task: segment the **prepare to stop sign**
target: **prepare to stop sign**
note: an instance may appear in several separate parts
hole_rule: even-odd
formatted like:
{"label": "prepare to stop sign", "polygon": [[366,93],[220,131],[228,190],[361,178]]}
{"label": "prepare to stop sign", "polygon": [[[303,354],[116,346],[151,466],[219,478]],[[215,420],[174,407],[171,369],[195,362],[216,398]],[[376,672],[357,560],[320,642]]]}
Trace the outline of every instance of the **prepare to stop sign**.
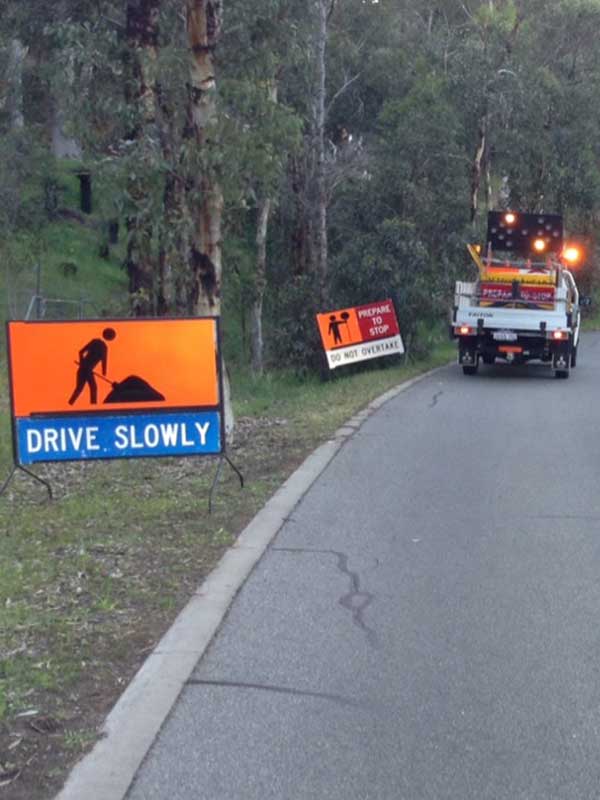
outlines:
{"label": "prepare to stop sign", "polygon": [[403,354],[404,349],[392,300],[388,299],[380,302],[317,314],[317,322],[330,369],[373,358],[389,355]]}

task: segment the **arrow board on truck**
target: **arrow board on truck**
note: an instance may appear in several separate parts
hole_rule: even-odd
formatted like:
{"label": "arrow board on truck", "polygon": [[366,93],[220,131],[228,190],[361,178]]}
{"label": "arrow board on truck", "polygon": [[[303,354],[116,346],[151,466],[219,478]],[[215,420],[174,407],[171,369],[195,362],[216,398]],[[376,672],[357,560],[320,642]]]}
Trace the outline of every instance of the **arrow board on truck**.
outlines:
{"label": "arrow board on truck", "polygon": [[563,220],[561,215],[556,214],[491,211],[488,214],[487,242],[494,251],[498,250],[527,256],[535,252],[534,244],[538,239],[544,243],[543,253],[549,253],[560,254],[563,247]]}

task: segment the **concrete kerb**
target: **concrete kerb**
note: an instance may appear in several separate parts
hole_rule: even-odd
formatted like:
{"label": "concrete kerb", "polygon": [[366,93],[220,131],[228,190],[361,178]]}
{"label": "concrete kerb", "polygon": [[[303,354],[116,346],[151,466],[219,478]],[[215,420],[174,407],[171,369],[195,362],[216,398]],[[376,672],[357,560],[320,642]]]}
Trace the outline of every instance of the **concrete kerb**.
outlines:
{"label": "concrete kerb", "polygon": [[123,800],[141,764],[188,679],[213,638],[237,593],[275,536],[298,503],[340,449],[370,415],[391,399],[442,368],[437,368],[401,384],[377,398],[338,429],[332,438],[316,449],[286,481],[243,531],[181,612],[137,673],[108,716],[101,730],[101,738],[90,753],[74,767],[56,800],[81,800],[88,797],[97,800]]}

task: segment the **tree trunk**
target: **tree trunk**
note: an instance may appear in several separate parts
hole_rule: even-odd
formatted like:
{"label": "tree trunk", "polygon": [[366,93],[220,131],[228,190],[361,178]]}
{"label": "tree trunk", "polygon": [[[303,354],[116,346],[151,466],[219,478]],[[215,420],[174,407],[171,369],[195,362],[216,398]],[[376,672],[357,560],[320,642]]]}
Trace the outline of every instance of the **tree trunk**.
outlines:
{"label": "tree trunk", "polygon": [[292,272],[296,279],[311,272],[311,249],[308,204],[307,180],[308,176],[307,159],[295,155],[290,157],[288,171],[292,197],[292,204],[293,228],[290,239],[291,243],[291,256]]}
{"label": "tree trunk", "polygon": [[157,314],[161,316],[177,314],[186,309],[180,298],[182,292],[177,289],[182,282],[186,266],[187,247],[185,234],[186,226],[185,194],[183,182],[180,176],[172,173],[166,176],[163,198],[163,224],[160,235],[158,273],[157,278]]}
{"label": "tree trunk", "polygon": [[190,225],[185,188],[185,150],[191,133],[187,125],[183,142],[179,141],[175,133],[172,120],[173,116],[158,81],[157,86],[158,124],[163,162],[169,167],[165,180],[163,195],[163,221],[159,236],[159,257],[157,281],[157,313],[162,316],[170,314],[179,315],[187,311],[187,293],[184,288],[187,274],[189,245],[188,233]]}
{"label": "tree trunk", "polygon": [[327,196],[325,178],[325,131],[326,111],[325,107],[326,95],[326,53],[328,30],[328,20],[329,12],[326,0],[318,0],[317,4],[318,22],[316,45],[316,64],[317,74],[316,79],[315,116],[315,150],[317,159],[315,180],[316,192],[316,235],[318,295],[318,300],[321,308],[325,307],[327,300],[327,269],[328,251],[327,228]]}
{"label": "tree trunk", "polygon": [[152,257],[152,228],[149,224],[144,225],[138,217],[130,216],[127,220],[128,239],[127,244],[126,268],[129,280],[129,298],[131,311],[134,316],[143,317],[154,315],[154,265]]}
{"label": "tree trunk", "polygon": [[262,375],[264,370],[263,317],[263,307],[264,295],[267,283],[266,276],[266,243],[268,224],[271,206],[271,201],[268,197],[259,202],[258,210],[257,233],[256,238],[257,252],[256,269],[254,279],[254,291],[251,312],[251,360],[252,370],[255,375]]}
{"label": "tree trunk", "polygon": [[[51,134],[52,148],[52,152],[55,158],[76,159],[81,159],[82,155],[82,150],[80,145],[74,138],[70,137],[66,134],[64,129],[65,125],[64,101],[58,96],[54,96],[53,101],[53,114]],[[74,79],[71,74],[65,77],[72,84]]]}
{"label": "tree trunk", "polygon": [[221,259],[221,236],[223,197],[216,170],[210,163],[216,147],[216,84],[214,64],[214,54],[221,34],[222,4],[219,0],[187,0],[187,27],[190,62],[189,113],[200,162],[198,175],[193,187],[194,228],[190,257],[190,304],[194,314],[201,315],[220,315],[222,266]]}
{"label": "tree trunk", "polygon": [[156,295],[155,278],[157,266],[153,250],[153,226],[146,210],[150,189],[142,166],[149,139],[155,138],[157,122],[157,81],[156,68],[158,53],[160,0],[127,0],[126,33],[129,57],[129,100],[135,112],[135,122],[130,137],[138,143],[140,162],[135,174],[128,180],[128,192],[134,204],[134,210],[127,220],[128,238],[126,266],[129,278],[130,302],[132,313],[137,316],[152,316],[156,311]]}
{"label": "tree trunk", "polygon": [[478,132],[478,142],[472,168],[471,188],[470,211],[470,221],[474,223],[478,208],[478,196],[480,188],[485,154],[487,141],[487,131],[488,119],[487,112],[479,119]]}
{"label": "tree trunk", "polygon": [[136,105],[137,118],[133,133],[139,135],[150,127],[153,134],[157,119],[157,63],[159,43],[159,19],[161,0],[127,0],[126,34],[129,50],[132,57],[130,66],[131,98]]}
{"label": "tree trunk", "polygon": [[10,118],[10,125],[12,130],[21,130],[24,126],[23,101],[23,77],[24,63],[29,49],[23,45],[19,39],[12,39],[10,46],[8,68],[6,78],[9,90],[7,106]]}
{"label": "tree trunk", "polygon": [[[266,263],[266,247],[268,226],[272,202],[270,197],[263,197],[258,204],[257,229],[256,237],[257,255],[254,282],[254,293],[251,314],[251,340],[252,356],[251,361],[253,373],[257,375],[262,375],[264,371],[263,313],[263,306],[264,296],[267,284]],[[278,98],[278,86],[275,78],[268,83],[268,92],[269,100],[275,104]]]}
{"label": "tree trunk", "polygon": [[[215,63],[214,58],[222,27],[222,0],[186,0],[186,20],[190,73],[189,100],[189,118],[198,154],[198,175],[192,186],[189,207],[194,221],[189,256],[190,289],[189,300],[193,313],[199,316],[221,316],[222,243],[221,239],[223,204],[223,196],[218,174],[213,162],[218,146]],[[231,439],[234,422],[227,371],[222,361],[224,396],[225,435]]]}

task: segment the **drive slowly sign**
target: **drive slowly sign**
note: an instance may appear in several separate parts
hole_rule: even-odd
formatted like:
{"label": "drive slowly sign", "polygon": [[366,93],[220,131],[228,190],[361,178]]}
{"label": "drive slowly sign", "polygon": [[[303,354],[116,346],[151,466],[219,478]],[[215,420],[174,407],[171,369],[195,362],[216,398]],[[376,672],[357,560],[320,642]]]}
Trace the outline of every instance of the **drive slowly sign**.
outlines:
{"label": "drive slowly sign", "polygon": [[330,369],[378,357],[405,353],[394,308],[390,299],[376,303],[318,314],[317,319],[321,337]]}
{"label": "drive slowly sign", "polygon": [[218,323],[214,317],[170,320],[108,320],[77,322],[11,322],[7,324],[15,464],[26,465],[41,462],[91,459],[218,454],[224,451]]}

